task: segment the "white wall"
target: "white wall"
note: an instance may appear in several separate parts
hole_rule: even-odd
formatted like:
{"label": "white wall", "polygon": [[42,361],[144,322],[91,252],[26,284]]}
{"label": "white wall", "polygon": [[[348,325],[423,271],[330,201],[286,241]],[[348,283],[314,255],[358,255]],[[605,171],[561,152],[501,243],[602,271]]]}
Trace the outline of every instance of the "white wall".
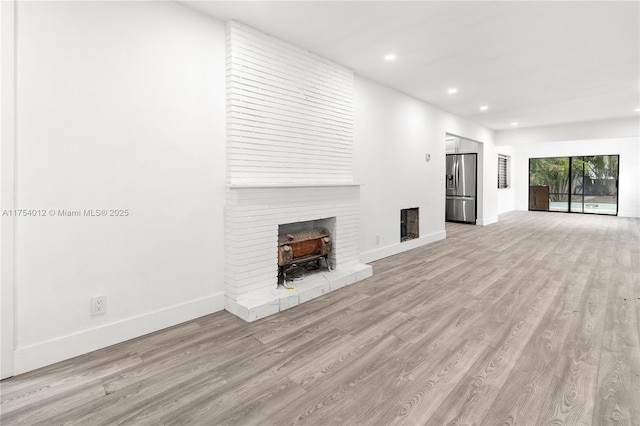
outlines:
{"label": "white wall", "polygon": [[[354,176],[355,182],[363,184],[360,194],[361,199],[360,238],[361,260],[367,262],[397,253],[445,237],[445,198],[444,183],[445,155],[445,134],[450,133],[480,142],[479,164],[483,166],[479,173],[479,197],[484,199],[478,208],[478,224],[488,224],[497,221],[495,175],[497,171],[496,149],[493,143],[493,132],[476,124],[452,115],[413,98],[356,75],[355,85],[354,159],[355,163]],[[420,238],[400,244],[400,209],[413,207],[420,208]],[[431,160],[426,162],[425,153],[431,153]]]}
{"label": "white wall", "polygon": [[582,141],[560,142],[520,145],[514,147],[516,154],[516,159],[511,170],[516,172],[515,204],[516,210],[528,210],[528,159],[533,158],[561,156],[604,155],[620,154],[619,171],[619,182],[618,215],[624,217],[640,217],[640,175],[639,171],[640,157],[640,139],[636,138],[621,139],[595,140]]}
{"label": "white wall", "polygon": [[[61,360],[219,310],[223,308],[224,252],[223,206],[225,201],[225,36],[223,23],[171,2],[22,2],[17,5],[17,77],[16,208],[49,210],[128,209],[128,217],[32,217],[16,219],[15,234],[15,374]],[[373,260],[444,237],[444,197],[445,135],[449,133],[479,142],[478,225],[497,222],[496,155],[494,132],[366,79],[356,77],[354,107],[354,181],[361,184],[360,249],[362,260]],[[420,207],[420,240],[399,244],[400,208]],[[91,317],[88,308],[91,295],[107,294],[107,314]]]}
{"label": "white wall", "polygon": [[496,145],[518,145],[536,143],[571,141],[595,140],[619,139],[639,136],[640,128],[640,117],[633,117],[623,118],[549,126],[520,129],[510,129],[497,131],[495,137]]}
{"label": "white wall", "polygon": [[[524,129],[505,130],[496,132],[498,151],[508,154],[511,150],[512,160],[511,174],[514,181],[514,207],[518,210],[528,210],[528,162],[530,158],[563,156],[604,155],[620,154],[619,198],[618,215],[625,217],[640,217],[640,117],[626,118]],[[501,195],[499,208],[507,208],[509,197]]]}
{"label": "white wall", "polygon": [[[15,374],[222,309],[224,248],[223,209],[225,193],[225,40],[223,23],[171,2],[21,2],[17,4],[17,117],[16,208],[49,210],[104,209],[128,209],[128,217],[27,217],[16,220],[16,333]],[[107,294],[107,314],[90,317],[90,296]]]}
{"label": "white wall", "polygon": [[[0,70],[0,130],[0,202],[2,209],[13,210],[14,204],[15,164],[14,160],[15,150],[15,50],[14,46],[15,34],[15,3],[9,0],[0,2]],[[0,223],[0,379],[13,376],[14,366],[14,241],[15,218],[3,216]]]}

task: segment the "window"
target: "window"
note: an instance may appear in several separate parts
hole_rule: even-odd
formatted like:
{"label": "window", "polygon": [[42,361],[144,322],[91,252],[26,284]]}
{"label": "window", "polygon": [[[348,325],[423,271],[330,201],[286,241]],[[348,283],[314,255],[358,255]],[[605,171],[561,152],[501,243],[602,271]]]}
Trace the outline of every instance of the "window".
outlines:
{"label": "window", "polygon": [[617,215],[618,197],[619,155],[599,155],[593,156],[534,158],[529,158],[529,210],[555,211],[577,213],[584,213]]}
{"label": "window", "polygon": [[498,154],[498,188],[508,188],[510,179],[509,177],[510,161],[510,156],[502,154]]}

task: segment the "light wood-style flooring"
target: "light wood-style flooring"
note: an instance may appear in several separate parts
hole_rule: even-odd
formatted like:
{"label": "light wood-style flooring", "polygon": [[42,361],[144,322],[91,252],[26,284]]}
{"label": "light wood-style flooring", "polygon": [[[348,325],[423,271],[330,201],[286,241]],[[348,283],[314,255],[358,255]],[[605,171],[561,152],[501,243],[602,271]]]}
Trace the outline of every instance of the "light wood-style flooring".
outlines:
{"label": "light wood-style flooring", "polygon": [[501,216],[499,223],[486,227],[447,223],[447,239],[373,263],[374,277],[270,317],[248,324],[224,311],[1,382],[1,424],[63,424],[102,425],[122,424],[267,425],[309,424],[324,425],[460,424],[509,425],[640,425],[640,220],[614,217],[535,212],[512,212]]}

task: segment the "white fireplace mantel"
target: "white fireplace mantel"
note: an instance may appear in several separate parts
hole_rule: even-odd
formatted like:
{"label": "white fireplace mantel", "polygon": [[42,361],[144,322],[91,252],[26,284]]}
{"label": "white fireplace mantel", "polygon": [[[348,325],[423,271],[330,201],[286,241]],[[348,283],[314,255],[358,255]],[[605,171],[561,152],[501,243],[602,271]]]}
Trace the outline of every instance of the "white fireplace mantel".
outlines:
{"label": "white fireplace mantel", "polygon": [[226,187],[232,189],[241,189],[264,188],[308,188],[331,187],[358,187],[363,186],[363,184],[357,183],[270,183],[268,184],[255,183],[251,184],[231,184]]}

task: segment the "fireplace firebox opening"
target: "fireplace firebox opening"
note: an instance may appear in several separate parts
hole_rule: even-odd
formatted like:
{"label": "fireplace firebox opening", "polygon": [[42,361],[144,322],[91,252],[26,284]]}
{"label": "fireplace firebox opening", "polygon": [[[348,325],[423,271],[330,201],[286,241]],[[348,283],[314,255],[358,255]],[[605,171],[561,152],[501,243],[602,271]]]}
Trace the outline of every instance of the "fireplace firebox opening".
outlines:
{"label": "fireplace firebox opening", "polygon": [[327,218],[318,220],[279,225],[278,236],[278,285],[282,284],[286,288],[292,288],[292,280],[301,279],[307,274],[321,269],[323,264],[329,272],[333,269],[334,262],[331,258],[334,254],[333,245],[333,231],[335,227],[335,218]]}
{"label": "fireplace firebox opening", "polygon": [[409,208],[407,209],[402,209],[400,217],[400,226],[401,242],[404,242],[413,239],[419,238],[419,208]]}

